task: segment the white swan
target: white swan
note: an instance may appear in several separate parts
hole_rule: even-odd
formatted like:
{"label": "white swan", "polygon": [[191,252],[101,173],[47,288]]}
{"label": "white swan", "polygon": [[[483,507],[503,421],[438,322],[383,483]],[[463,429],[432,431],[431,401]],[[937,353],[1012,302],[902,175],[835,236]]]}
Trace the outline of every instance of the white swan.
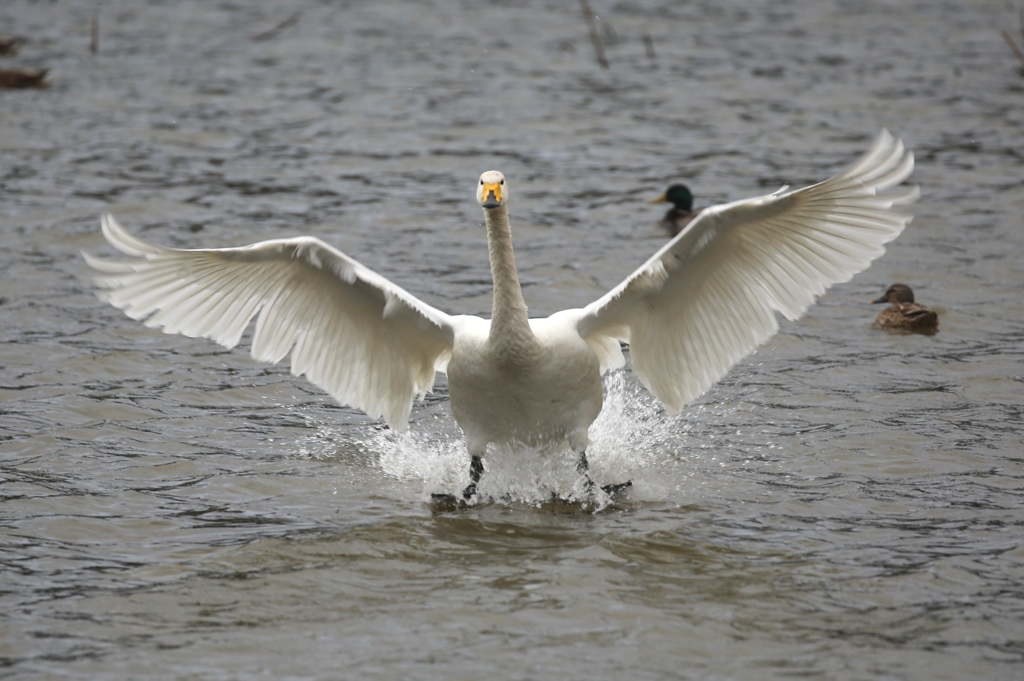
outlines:
{"label": "white swan", "polygon": [[414,399],[432,388],[436,371],[447,371],[453,416],[464,432],[471,461],[471,482],[463,496],[474,495],[488,444],[567,445],[580,456],[579,470],[585,475],[588,428],[602,410],[602,372],[625,364],[619,341],[629,342],[634,370],[644,384],[675,414],[779,329],[775,312],[796,320],[827,287],[863,271],[906,226],[913,216],[897,207],[919,198],[917,186],[899,186],[913,170],[913,156],[884,129],[864,156],[834,178],[805,188],[706,208],[687,227],[612,291],[583,309],[564,310],[544,319],[529,319],[515,266],[508,213],[508,186],[501,172],[483,172],[476,193],[484,214],[494,289],[492,319],[446,315],[318,239],[307,237],[271,240],[240,248],[182,250],[153,245],[127,233],[109,214],[101,218],[104,237],[130,259],[113,261],[84,254],[102,298],[149,326],[234,347],[253,317],[258,315],[252,345],[254,359],[276,363],[291,352],[292,374],[303,375],[344,404],[352,405],[400,430],[406,426]]}

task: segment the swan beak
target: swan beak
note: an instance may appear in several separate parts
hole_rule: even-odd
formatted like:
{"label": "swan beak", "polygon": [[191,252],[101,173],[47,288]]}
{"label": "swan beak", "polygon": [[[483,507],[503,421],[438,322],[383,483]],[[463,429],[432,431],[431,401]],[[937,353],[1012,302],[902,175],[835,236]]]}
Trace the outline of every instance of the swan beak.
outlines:
{"label": "swan beak", "polygon": [[493,183],[484,183],[481,193],[484,198],[482,205],[485,208],[495,208],[501,205],[502,201],[502,188],[500,183],[495,182]]}
{"label": "swan beak", "polygon": [[650,204],[654,204],[666,202],[668,200],[667,197],[667,193],[649,201]]}

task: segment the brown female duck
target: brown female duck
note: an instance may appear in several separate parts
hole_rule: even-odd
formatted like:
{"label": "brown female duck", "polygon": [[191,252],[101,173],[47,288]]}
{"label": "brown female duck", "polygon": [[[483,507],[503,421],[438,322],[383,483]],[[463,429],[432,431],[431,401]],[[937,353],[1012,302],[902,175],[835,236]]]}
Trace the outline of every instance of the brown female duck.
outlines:
{"label": "brown female duck", "polygon": [[882,296],[871,302],[875,304],[889,302],[889,306],[879,314],[875,321],[875,325],[880,328],[892,330],[901,330],[928,333],[935,333],[938,328],[938,321],[937,314],[926,306],[915,303],[913,293],[910,287],[904,284],[897,283],[890,286]]}
{"label": "brown female duck", "polygon": [[10,36],[0,36],[0,55],[11,56],[16,55],[20,45],[23,41],[20,37]]}
{"label": "brown female duck", "polygon": [[681,184],[673,184],[659,197],[650,202],[653,203],[671,202],[674,206],[668,210],[659,224],[673,237],[681,232],[684,227],[695,217],[699,214],[701,209],[693,210],[693,198],[688,186]]}
{"label": "brown female duck", "polygon": [[34,88],[45,87],[46,83],[45,79],[49,69],[41,68],[34,68],[28,69],[16,68],[14,69],[0,69],[0,88]]}

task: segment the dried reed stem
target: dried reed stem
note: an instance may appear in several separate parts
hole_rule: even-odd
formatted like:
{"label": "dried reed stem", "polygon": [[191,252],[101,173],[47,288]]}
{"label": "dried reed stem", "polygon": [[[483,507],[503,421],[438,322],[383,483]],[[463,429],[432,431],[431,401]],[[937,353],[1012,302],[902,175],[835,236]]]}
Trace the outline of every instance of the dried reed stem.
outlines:
{"label": "dried reed stem", "polygon": [[606,59],[594,16],[587,0],[580,0],[580,4],[584,19],[587,24],[590,37],[594,48],[597,61],[602,68],[608,69],[609,65]]}

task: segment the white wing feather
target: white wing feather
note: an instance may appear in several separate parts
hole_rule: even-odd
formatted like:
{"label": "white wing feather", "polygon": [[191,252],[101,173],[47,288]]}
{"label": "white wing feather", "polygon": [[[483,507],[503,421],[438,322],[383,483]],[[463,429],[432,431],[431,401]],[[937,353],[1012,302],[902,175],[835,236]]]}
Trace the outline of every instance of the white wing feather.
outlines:
{"label": "white wing feather", "polygon": [[207,337],[229,348],[236,347],[253,317],[258,315],[251,350],[257,360],[276,363],[291,352],[291,373],[304,376],[342,403],[354,406],[374,417],[383,417],[392,428],[405,427],[414,398],[432,389],[436,371],[445,369],[453,343],[452,319],[317,238],[305,237],[267,241],[243,248],[181,250],[153,245],[129,234],[108,214],[101,221],[106,240],[132,259],[113,261],[82,254],[99,275],[94,278],[101,298],[149,326],[192,337]]}
{"label": "white wing feather", "polygon": [[632,365],[644,384],[675,413],[727,374],[731,367],[779,330],[775,311],[795,320],[832,284],[847,281],[885,251],[884,245],[900,234],[913,216],[896,207],[918,199],[918,186],[906,186],[881,194],[906,180],[913,168],[913,156],[884,129],[867,153],[846,170],[824,182],[794,191],[781,190],[775,194],[704,209],[685,229],[614,290],[584,309],[577,330],[591,343],[610,337],[630,342]]}

